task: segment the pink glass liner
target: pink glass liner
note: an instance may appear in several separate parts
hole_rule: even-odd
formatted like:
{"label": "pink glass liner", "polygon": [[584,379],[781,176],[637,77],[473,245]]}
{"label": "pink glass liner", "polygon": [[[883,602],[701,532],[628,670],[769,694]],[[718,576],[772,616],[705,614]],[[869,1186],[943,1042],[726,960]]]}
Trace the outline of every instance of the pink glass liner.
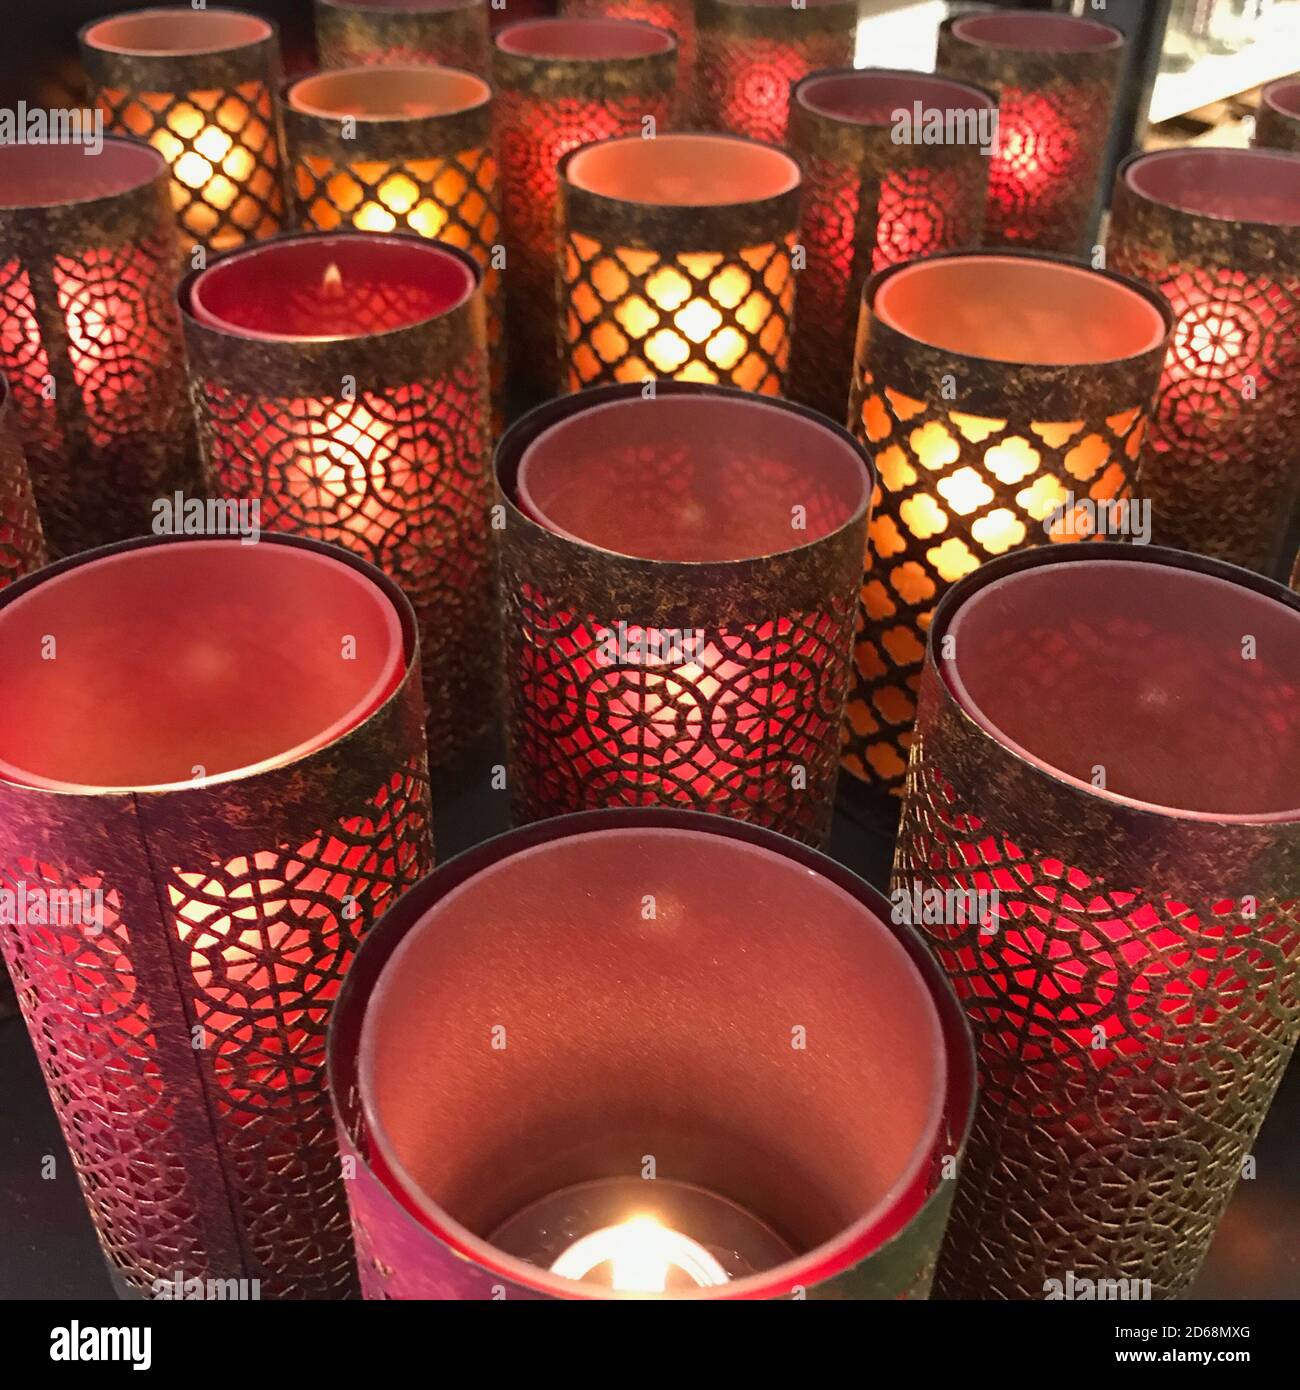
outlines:
{"label": "pink glass liner", "polygon": [[[56,574],[0,608],[0,648],[8,654],[0,695],[0,779],[61,792],[148,791],[191,785],[199,765],[207,781],[250,775],[292,762],[333,742],[372,714],[397,689],[406,663],[399,615],[387,596],[351,565],[311,550],[271,543],[199,540],[140,547],[94,559]],[[55,659],[42,659],[49,636],[57,642]],[[355,640],[355,659],[344,659],[343,642]]]}
{"label": "pink glass liner", "polygon": [[[940,663],[944,678],[963,709],[991,736],[1030,764],[1097,795],[1174,816],[1231,821],[1291,821],[1300,815],[1300,614],[1282,603],[1225,579],[1174,566],[1136,561],[1079,560],[1031,567],[981,586],[955,611],[945,630],[957,655]],[[1106,769],[1105,789],[1092,785],[1093,767]],[[1256,658],[1243,658],[1245,636],[1256,639]]]}
{"label": "pink glass liner", "polygon": [[331,8],[350,11],[433,13],[486,6],[488,0],[325,0]]}
{"label": "pink glass liner", "polygon": [[1123,34],[1113,27],[1089,19],[1060,14],[1017,11],[1005,11],[988,14],[970,15],[957,19],[952,26],[953,34],[964,41],[979,45],[1016,51],[1069,53],[1118,48],[1124,44]]}
{"label": "pink glass liner", "polygon": [[506,53],[543,59],[573,60],[578,59],[605,60],[644,57],[668,51],[676,45],[671,33],[642,22],[600,18],[576,19],[544,18],[521,21],[502,30],[495,36],[495,44]]}
{"label": "pink glass liner", "polygon": [[462,259],[429,240],[349,233],[343,236],[315,235],[263,242],[225,257],[195,278],[188,305],[197,320],[227,333],[261,339],[316,341],[359,337],[406,328],[443,315],[472,297],[478,282]]}
{"label": "pink glass liner", "polygon": [[451,114],[472,109],[491,99],[491,87],[481,78],[458,69],[435,66],[375,66],[340,69],[309,75],[290,85],[286,99],[291,108],[313,115],[338,118],[352,116],[359,119],[389,121]]}
{"label": "pink glass liner", "polygon": [[1300,225],[1300,155],[1266,149],[1234,149],[1199,148],[1158,151],[1133,160],[1123,173],[1128,186],[1143,199],[1193,214],[1224,220],[1286,226]]}
{"label": "pink glass liner", "polygon": [[1294,119],[1300,119],[1300,77],[1289,77],[1271,84],[1263,89],[1261,99],[1263,103]]}
{"label": "pink glass liner", "polygon": [[800,105],[821,115],[850,123],[868,125],[887,125],[893,122],[894,112],[903,107],[910,114],[914,103],[919,101],[927,109],[947,110],[996,109],[996,103],[990,95],[966,84],[921,73],[872,69],[846,70],[812,77],[798,84],[795,95]]}
{"label": "pink glass liner", "polygon": [[88,46],[109,52],[132,56],[185,56],[220,52],[264,41],[274,33],[271,23],[259,16],[241,11],[218,9],[195,9],[178,6],[152,9],[113,16],[93,24],[85,30],[84,40]]}
{"label": "pink glass liner", "polygon": [[786,193],[800,185],[801,173],[796,161],[777,148],[739,137],[718,134],[666,133],[648,141],[639,136],[620,137],[584,147],[568,157],[564,175],[573,186],[613,199],[652,206],[726,206],[762,201]]}
{"label": "pink glass liner", "polygon": [[41,145],[0,145],[0,207],[12,208],[64,206],[119,196],[151,184],[167,167],[162,155],[145,144],[126,139],[106,138],[98,156],[89,156],[85,147],[61,144]]}
{"label": "pink glass liner", "polygon": [[882,280],[870,308],[882,321],[907,336],[940,349],[986,359],[1032,365],[1082,365],[1123,360],[1147,352],[1163,342],[1169,329],[1159,310],[1140,293],[1096,271],[1047,258],[974,253],[917,261]]}
{"label": "pink glass liner", "polygon": [[[809,417],[760,399],[676,396],[612,401],[579,411],[542,431],[524,450],[517,476],[517,502],[525,514],[557,534],[612,552],[655,561],[690,563],[749,559],[788,551],[837,531],[865,508],[871,483],[865,465],[849,442]],[[791,524],[798,506],[807,525],[798,530]]]}
{"label": "pink glass liner", "polygon": [[[382,969],[362,1023],[357,1077],[378,1172],[412,1213],[454,1249],[520,1283],[568,1297],[582,1296],[582,1287],[498,1251],[478,1235],[547,1191],[602,1175],[601,1156],[613,1150],[641,1153],[656,1123],[678,1138],[677,1151],[711,1157],[719,1187],[754,1184],[816,1212],[826,1238],[796,1260],[698,1296],[755,1297],[829,1276],[856,1263],[903,1228],[925,1201],[947,1093],[948,1068],[939,1018],[925,981],[892,931],[843,889],[773,851],[706,833],[665,829],[615,829],[565,836],[502,859],[453,889],[414,925]],[[647,873],[659,903],[659,925],[611,927],[614,904],[638,914]],[[812,1065],[795,1079],[787,1016],[808,1026]],[[490,1028],[504,1019],[511,1038],[503,1052],[489,1047]]]}

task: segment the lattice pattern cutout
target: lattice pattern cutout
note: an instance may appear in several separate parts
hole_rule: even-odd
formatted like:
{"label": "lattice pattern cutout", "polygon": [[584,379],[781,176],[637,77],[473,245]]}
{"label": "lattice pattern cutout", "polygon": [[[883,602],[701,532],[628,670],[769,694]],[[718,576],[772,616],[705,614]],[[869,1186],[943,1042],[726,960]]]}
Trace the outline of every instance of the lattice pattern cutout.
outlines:
{"label": "lattice pattern cutout", "polygon": [[24,459],[16,443],[4,433],[0,421],[0,589],[46,563],[42,534]]}
{"label": "lattice pattern cutout", "polygon": [[271,89],[264,82],[252,81],[231,88],[175,94],[103,88],[95,95],[110,130],[145,140],[161,153],[172,169],[172,196],[180,227],[186,239],[218,251],[275,235],[283,227],[285,212],[278,133]]}
{"label": "lattice pattern cutout", "polygon": [[558,162],[570,151],[586,143],[641,132],[643,117],[652,117],[659,129],[671,128],[672,92],[618,96],[611,94],[598,101],[585,98],[534,98],[522,92],[499,88],[496,95],[496,123],[502,179],[503,216],[508,235],[509,254],[507,284],[512,355],[521,370],[548,382],[556,378],[559,325],[556,274],[559,252]]}
{"label": "lattice pattern cutout", "polygon": [[15,429],[22,441],[44,510],[54,513],[67,511],[69,483],[66,472],[65,439],[58,412],[57,389],[36,311],[30,276],[20,262],[13,259],[0,262],[0,366],[9,381]]}
{"label": "lattice pattern cutout", "polygon": [[606,382],[632,382],[654,377],[733,385],[756,393],[781,394],[788,365],[795,285],[792,263],[794,236],[731,253],[695,252],[666,255],[650,250],[604,247],[591,238],[571,230],[564,245],[563,276],[566,299],[564,365],[569,390]]}
{"label": "lattice pattern cutout", "polygon": [[1259,569],[1269,560],[1294,483],[1300,420],[1300,270],[1277,276],[1251,275],[1225,267],[1209,268],[1168,262],[1154,252],[1128,242],[1117,249],[1116,265],[1161,290],[1177,317],[1153,414],[1150,442],[1143,460],[1143,486],[1152,498],[1157,538],[1170,544]]}
{"label": "lattice pattern cutout", "polygon": [[457,744],[478,712],[464,697],[481,702],[487,680],[483,650],[491,605],[488,455],[481,389],[484,362],[471,352],[445,377],[382,391],[360,391],[355,399],[255,397],[227,390],[214,380],[198,382],[211,487],[216,495],[260,498],[263,528],[332,542],[363,556],[399,582],[415,606],[420,625],[430,743],[436,758]]}
{"label": "lattice pattern cutout", "polygon": [[494,396],[499,401],[504,390],[504,333],[501,271],[492,254],[502,236],[497,204],[498,167],[490,149],[480,148],[461,151],[449,159],[383,161],[366,159],[344,166],[327,157],[304,153],[294,164],[293,177],[304,230],[331,231],[346,226],[373,232],[409,231],[465,249],[483,269]]}
{"label": "lattice pattern cutout", "polygon": [[[427,791],[422,777],[411,769],[393,775],[376,793],[364,814],[344,820],[299,846],[268,850],[197,868],[171,868],[162,891],[181,949],[189,948],[190,974],[183,983],[187,1024],[202,1029],[203,1046],[193,1051],[250,1274],[261,1279],[263,1296],[336,1297],[350,1285],[352,1253],[323,1063],[329,1008],[364,931],[394,897],[428,871]],[[208,1252],[186,1153],[200,1116],[182,1113],[166,1078],[180,1060],[160,1057],[152,1001],[139,980],[139,957],[157,937],[157,923],[127,921],[115,889],[97,873],[24,861],[0,870],[0,882],[104,889],[106,896],[104,931],[32,925],[5,928],[5,956],[96,1227],[111,1261],[134,1287],[147,1293],[154,1280],[208,1273]]]}
{"label": "lattice pattern cutout", "polygon": [[990,161],[986,230],[989,243],[1050,250],[1076,251],[1081,243],[1097,189],[1101,160],[1110,123],[1110,87],[1107,82],[1027,91],[1004,86],[1001,92],[997,147]]}
{"label": "lattice pattern cutout", "polygon": [[1232,900],[1181,901],[1168,893],[1110,882],[1096,870],[1064,863],[1042,847],[1017,844],[961,806],[922,739],[914,753],[895,869],[896,883],[999,893],[994,932],[975,924],[925,927],[968,1013],[976,1038],[981,1074],[980,1106],[957,1190],[938,1292],[951,1296],[1042,1297],[1044,1277],[1151,1278],[1156,1295],[1180,1292],[1193,1280],[1291,1050],[1300,1020],[1300,902],[1260,900],[1253,918]]}
{"label": "lattice pattern cutout", "polygon": [[701,630],[698,636],[628,627],[619,651],[609,647],[617,626],[557,609],[528,584],[521,595],[514,678],[518,689],[511,743],[518,810],[528,819],[608,806],[670,804],[756,822],[801,840],[818,844],[827,830],[835,782],[838,724],[848,671],[846,659],[852,615],[848,605],[731,630]]}
{"label": "lattice pattern cutout", "polygon": [[[868,373],[863,379],[857,431],[873,454],[880,480],[876,491],[856,643],[856,686],[847,711],[844,763],[855,775],[901,795],[927,633],[933,609],[949,587],[991,557],[1031,545],[1084,538],[1088,529],[1087,503],[1128,498],[1147,419],[1139,406],[1120,411],[1102,421],[1028,422],[976,416],[915,400],[874,382]],[[1048,531],[1043,522],[1059,509],[1061,514]]]}
{"label": "lattice pattern cutout", "polygon": [[700,128],[734,133],[772,144],[783,144],[787,134],[791,86],[809,73],[820,69],[852,66],[856,36],[847,22],[843,33],[819,32],[796,38],[771,38],[755,35],[736,35],[704,27],[699,31],[696,94]]}

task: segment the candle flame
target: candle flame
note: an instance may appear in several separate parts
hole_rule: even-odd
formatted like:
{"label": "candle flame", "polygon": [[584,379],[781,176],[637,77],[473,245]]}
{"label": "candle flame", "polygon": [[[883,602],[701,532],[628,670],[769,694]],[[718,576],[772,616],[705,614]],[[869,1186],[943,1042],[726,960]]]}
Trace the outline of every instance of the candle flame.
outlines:
{"label": "candle flame", "polygon": [[670,1274],[676,1269],[699,1287],[714,1287],[728,1282],[726,1271],[708,1250],[687,1236],[664,1227],[651,1216],[637,1216],[617,1226],[600,1229],[576,1241],[552,1264],[551,1271],[566,1278],[583,1279],[603,1264],[611,1265],[610,1286],[617,1291],[652,1293],[665,1292]]}
{"label": "candle flame", "polygon": [[322,292],[332,294],[338,294],[342,288],[342,275],[338,265],[332,262],[325,271],[322,278]]}

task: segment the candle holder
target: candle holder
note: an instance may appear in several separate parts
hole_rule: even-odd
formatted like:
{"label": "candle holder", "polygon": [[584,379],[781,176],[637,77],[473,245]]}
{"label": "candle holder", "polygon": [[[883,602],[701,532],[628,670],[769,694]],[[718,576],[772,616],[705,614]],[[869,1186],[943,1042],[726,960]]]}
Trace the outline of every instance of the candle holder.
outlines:
{"label": "candle holder", "polygon": [[492,716],[494,614],[491,575],[488,393],[486,335],[478,266],[464,251],[413,236],[343,233],[286,237],[232,254],[183,282],[181,296],[200,442],[215,496],[259,499],[262,528],[326,540],[362,555],[401,583],[414,605],[421,630],[430,757],[437,765],[452,761],[478,736]]}
{"label": "candle holder", "polygon": [[148,530],[153,499],[191,484],[197,471],[192,455],[180,326],[171,294],[180,265],[167,194],[167,171],[160,155],[133,142],[107,136],[98,157],[75,145],[0,145],[0,370],[7,374],[13,400],[8,424],[24,449],[51,553],[66,554]]}
{"label": "candle holder", "polygon": [[1081,254],[1087,245],[1100,188],[1105,150],[1113,116],[1125,40],[1121,31],[1098,21],[1059,14],[1006,11],[949,18],[940,28],[937,67],[941,73],[985,86],[997,94],[1000,103],[999,146],[991,161],[985,233],[986,244]]}
{"label": "candle holder", "polygon": [[356,1164],[349,1194],[364,1294],[371,1298],[885,1298],[926,1296],[973,1103],[971,1045],[956,999],[910,926],[891,925],[889,904],[843,867],[768,831],[687,812],[644,810],[579,815],[512,832],[458,857],[410,892],[368,939],[338,1000],[329,1045],[342,1152]]}
{"label": "candle holder", "polygon": [[[852,374],[857,311],[863,284],[872,272],[923,255],[977,245],[981,239],[989,166],[988,148],[981,140],[996,139],[997,102],[990,94],[971,85],[917,73],[884,69],[841,69],[812,73],[794,85],[789,143],[805,169],[801,237],[807,261],[799,276],[799,295],[809,311],[796,317],[790,395],[837,420],[845,417]],[[936,122],[956,138],[927,143],[927,122]]]}
{"label": "candle holder", "polygon": [[936,603],[950,585],[987,561],[1012,549],[1117,534],[1137,536],[1144,512],[1129,500],[1172,320],[1161,296],[1139,283],[1050,256],[1010,252],[958,252],[890,268],[869,280],[864,293],[851,415],[854,430],[871,452],[881,481],[872,523],[856,649],[856,685],[849,702],[844,751],[845,767],[875,790],[901,795],[926,637]]}
{"label": "candle holder", "polygon": [[1300,461],[1300,157],[1278,151],[1170,150],[1131,159],[1118,172],[1107,251],[1112,265],[1157,287],[1174,307],[1175,322],[1141,479],[1153,505],[1157,541],[1282,576],[1280,555]]}
{"label": "candle holder", "polygon": [[501,237],[497,162],[493,148],[491,87],[480,76],[440,67],[367,67],[320,74],[300,80],[288,89],[285,113],[286,136],[298,221],[305,229],[333,232],[343,225],[370,232],[409,231],[463,248],[479,264],[483,277],[494,400],[499,419],[504,408],[505,372],[504,309],[500,263],[493,257]]}
{"label": "candle holder", "polygon": [[601,142],[569,154],[561,165],[562,282],[561,365],[564,383],[570,391],[609,382],[639,382],[654,377],[725,384],[772,396],[782,393],[788,365],[796,279],[792,264],[799,214],[800,167],[789,155],[768,146],[730,136],[677,133],[646,140],[633,136]]}
{"label": "candle holder", "polygon": [[507,260],[508,336],[520,400],[539,401],[554,393],[559,374],[557,351],[558,164],[566,153],[586,143],[625,134],[653,132],[672,124],[676,54],[673,36],[646,24],[602,19],[539,19],[508,26],[495,37],[494,76]]}
{"label": "candle holder", "polygon": [[500,561],[506,673],[509,778],[516,821],[609,806],[673,804],[758,822],[814,844],[829,830],[835,786],[838,726],[850,678],[849,653],[872,478],[864,456],[847,433],[802,408],[716,387],[665,381],[648,400],[637,386],[608,387],[556,400],[533,411],[506,433],[497,452],[498,501],[505,515]]}
{"label": "candle holder", "polygon": [[1300,153],[1300,77],[1293,76],[1268,85],[1262,90],[1253,144],[1258,148],[1271,148]]}
{"label": "candle holder", "polygon": [[693,0],[560,0],[560,12],[563,17],[576,19],[596,17],[644,22],[673,33],[677,43],[676,124],[689,121],[694,109],[694,80],[696,57],[696,26]]}
{"label": "candle holder", "polygon": [[94,97],[110,130],[148,142],[162,153],[172,171],[172,199],[184,241],[212,250],[226,249],[278,233],[285,219],[280,120],[275,99],[281,75],[277,29],[271,20],[238,10],[175,6],[125,13],[90,23],[80,33],[82,57]]}
{"label": "candle holder", "polygon": [[486,76],[490,68],[489,6],[486,0],[314,0],[315,28],[320,65],[326,69],[349,68],[369,65],[398,66],[430,64],[461,69]]}
{"label": "candle holder", "polygon": [[235,540],[138,540],[70,559],[10,586],[0,595],[4,720],[0,735],[0,884],[17,905],[0,943],[103,1249],[121,1288],[148,1295],[189,1280],[259,1280],[261,1296],[336,1297],[353,1290],[356,1276],[323,1067],[327,1015],[358,942],[387,904],[430,868],[429,811],[413,614],[398,588],[355,558],[314,542],[265,535],[256,546]]}
{"label": "candle holder", "polygon": [[858,0],[808,0],[797,7],[788,0],[696,0],[697,50],[696,74],[697,124],[703,129],[725,131],[779,145],[786,139],[792,85],[808,74],[824,68],[852,67],[858,19]]}
{"label": "candle holder", "polygon": [[47,559],[44,540],[25,458],[19,440],[11,428],[12,398],[6,378],[0,374],[0,589],[45,564]]}
{"label": "candle holder", "polygon": [[1300,894],[1300,727],[1300,596],[1234,567],[1162,548],[1102,545],[1005,556],[970,576],[940,604],[932,624],[893,888],[984,893],[988,921],[925,928],[973,1023],[981,1072],[980,1105],[935,1288],[945,1297],[1044,1297],[1068,1278],[1118,1280],[1128,1298],[1176,1296],[1193,1282],[1297,1038],[1300,938],[1294,905]]}

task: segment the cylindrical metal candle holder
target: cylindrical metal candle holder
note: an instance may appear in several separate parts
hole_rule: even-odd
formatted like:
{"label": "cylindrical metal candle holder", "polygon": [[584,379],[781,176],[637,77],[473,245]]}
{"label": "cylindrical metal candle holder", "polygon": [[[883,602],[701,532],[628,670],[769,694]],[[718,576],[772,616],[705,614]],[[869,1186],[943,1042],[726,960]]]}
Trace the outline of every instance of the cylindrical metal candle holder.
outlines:
{"label": "cylindrical metal candle holder", "polygon": [[285,213],[277,91],[281,77],[277,29],[271,20],[238,10],[174,6],[125,13],[90,23],[80,32],[81,49],[94,100],[103,111],[109,130],[148,142],[161,152],[172,170],[172,199],[184,243],[220,250],[273,235],[281,229]]}
{"label": "cylindrical metal candle holder", "polygon": [[511,800],[517,821],[610,806],[673,804],[754,821],[815,844],[828,832],[835,786],[839,720],[850,679],[850,645],[871,485],[865,457],[846,432],[802,408],[716,387],[665,381],[648,400],[637,386],[608,387],[547,403],[513,426],[497,450],[497,482],[505,518],[500,558]]}
{"label": "cylindrical metal candle holder", "polygon": [[792,263],[799,216],[800,165],[783,151],[734,136],[678,133],[645,140],[635,135],[602,142],[571,153],[561,165],[562,293],[560,344],[563,385],[572,390],[609,382],[636,382],[655,377],[732,385],[761,394],[782,394],[789,362],[796,277]]}
{"label": "cylindrical metal candle holder", "polygon": [[46,549],[26,461],[18,436],[10,426],[14,407],[6,378],[0,374],[0,589],[46,563]]}
{"label": "cylindrical metal candle holder", "polygon": [[483,78],[447,67],[357,67],[303,78],[289,88],[284,112],[289,163],[298,221],[307,230],[333,231],[344,225],[371,232],[410,231],[463,248],[482,269],[495,400],[502,409],[505,384],[504,302],[499,253],[501,242],[497,163],[493,145],[491,88]]}
{"label": "cylindrical metal candle holder", "polygon": [[675,41],[669,33],[646,24],[602,19],[540,19],[509,25],[495,37],[494,82],[507,256],[506,283],[512,378],[523,401],[553,395],[559,375],[557,347],[558,164],[566,153],[586,143],[625,134],[651,135],[671,125],[675,76]]}
{"label": "cylindrical metal candle holder", "polygon": [[863,284],[872,272],[923,255],[977,245],[981,240],[989,167],[989,141],[996,138],[997,102],[990,94],[969,84],[912,72],[882,69],[842,69],[813,73],[796,84],[792,98],[789,144],[804,166],[801,238],[807,260],[798,277],[798,305],[791,368],[791,396],[837,420],[845,418],[851,382],[858,307]]}
{"label": "cylindrical metal candle holder", "polygon": [[992,157],[985,228],[985,243],[1078,254],[1085,249],[1100,191],[1103,163],[1116,97],[1125,39],[1119,30],[1095,20],[1017,10],[953,17],[941,25],[937,61],[939,72],[983,85],[998,94],[1000,105],[998,148]]}
{"label": "cylindrical metal candle holder", "polygon": [[[101,1243],[116,1278],[137,1293],[195,1297],[337,1297],[355,1287],[353,1257],[322,1061],[329,1010],[359,939],[390,901],[429,870],[431,855],[415,624],[402,592],[364,563],[320,543],[266,536],[255,546],[232,540],[140,540],[71,558],[0,593],[0,644],[7,653],[0,685],[0,887],[10,905],[0,943]],[[210,1280],[247,1280],[238,1293],[214,1293]]]}
{"label": "cylindrical metal candle holder", "polygon": [[697,0],[696,118],[702,129],[727,131],[776,144],[785,142],[793,85],[809,73],[820,69],[852,66],[858,19],[858,0],[809,0],[797,6],[786,0]]}
{"label": "cylindrical metal candle holder", "polygon": [[878,790],[901,794],[928,626],[936,603],[950,585],[992,558],[1015,548],[1110,535],[1138,536],[1146,512],[1130,497],[1171,324],[1168,307],[1157,293],[1133,281],[1049,256],[1009,252],[948,253],[883,271],[865,286],[851,414],[854,430],[872,453],[880,481],[871,530],[856,649],[856,687],[850,698],[845,731],[844,766]]}
{"label": "cylindrical metal candle holder", "polygon": [[172,297],[180,260],[168,201],[166,167],[157,153],[130,141],[109,137],[96,157],[73,145],[0,145],[0,364],[12,391],[10,426],[25,450],[47,540],[54,555],[71,553],[149,530],[153,500],[190,484],[194,476],[180,326]]}
{"label": "cylindrical metal candle holder", "polygon": [[218,497],[258,499],[263,529],[315,537],[357,552],[399,581],[411,599],[420,625],[431,760],[441,765],[459,754],[491,719],[495,653],[491,559],[488,398],[486,333],[478,267],[464,251],[414,237],[339,234],[288,237],[230,254],[182,284],[181,295],[200,439],[211,489]]}
{"label": "cylindrical metal candle holder", "polygon": [[1300,153],[1300,77],[1293,76],[1266,86],[1262,92],[1255,126],[1254,145],[1260,148],[1271,148]]}
{"label": "cylindrical metal candle holder", "polygon": [[677,67],[676,116],[679,123],[687,122],[693,115],[696,32],[694,0],[560,0],[560,13],[567,18],[607,17],[611,19],[641,21],[671,32],[677,40]]}
{"label": "cylindrical metal candle holder", "polygon": [[976,899],[982,910],[958,921],[927,916],[925,928],[974,1025],[981,1071],[980,1105],[935,1288],[946,1296],[1040,1298],[1108,1279],[1124,1298],[1174,1296],[1193,1281],[1298,1036],[1300,1008],[1300,596],[1233,566],[1163,549],[1110,544],[1007,556],[971,576],[940,605],[932,624],[893,887],[937,901]]}
{"label": "cylindrical metal candle holder", "polygon": [[430,64],[459,68],[484,76],[490,69],[489,0],[314,0],[315,28],[320,66],[330,69],[372,65],[395,65]]}
{"label": "cylindrical metal candle holder", "polygon": [[512,832],[449,862],[399,902],[365,944],[341,995],[331,1031],[331,1078],[343,1151],[356,1165],[348,1190],[365,1296],[418,1299],[582,1298],[863,1299],[926,1296],[972,1110],[973,1055],[959,1004],[912,928],[893,924],[885,899],[841,866],[772,832],[687,812],[641,809],[573,816]]}
{"label": "cylindrical metal candle holder", "polygon": [[1138,156],[1120,167],[1107,248],[1112,265],[1157,287],[1172,304],[1176,318],[1142,475],[1144,493],[1152,499],[1157,541],[1281,576],[1280,553],[1300,471],[1300,155],[1271,151],[1187,149]]}

